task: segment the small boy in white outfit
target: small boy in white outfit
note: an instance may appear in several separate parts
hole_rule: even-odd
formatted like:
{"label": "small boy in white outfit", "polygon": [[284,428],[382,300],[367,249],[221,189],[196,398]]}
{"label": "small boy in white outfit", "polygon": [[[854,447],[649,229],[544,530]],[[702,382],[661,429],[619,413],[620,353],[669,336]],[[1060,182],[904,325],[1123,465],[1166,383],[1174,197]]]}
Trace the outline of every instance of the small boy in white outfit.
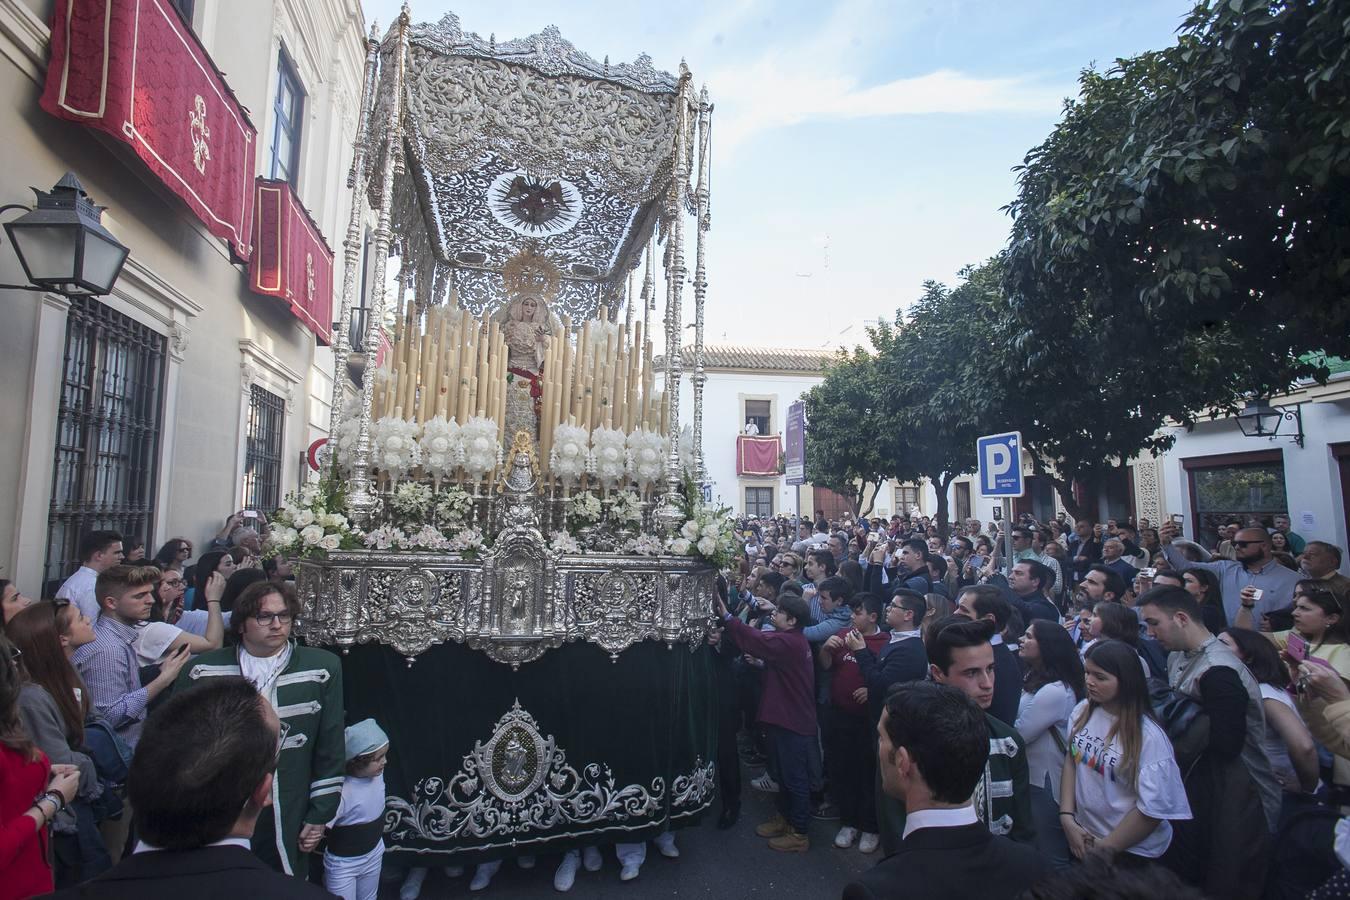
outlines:
{"label": "small boy in white outfit", "polygon": [[386,796],[383,774],[389,749],[389,739],[374,719],[366,719],[345,729],[346,769],[338,811],[332,822],[328,823],[327,847],[324,859],[325,887],[345,900],[374,900],[377,896],[384,852],[383,831]]}

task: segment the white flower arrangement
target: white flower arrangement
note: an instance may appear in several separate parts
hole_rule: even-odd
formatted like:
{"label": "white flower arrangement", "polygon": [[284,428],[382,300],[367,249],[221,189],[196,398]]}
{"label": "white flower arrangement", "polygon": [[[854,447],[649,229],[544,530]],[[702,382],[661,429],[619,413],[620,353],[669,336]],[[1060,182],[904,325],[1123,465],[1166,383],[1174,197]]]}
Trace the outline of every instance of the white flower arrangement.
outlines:
{"label": "white flower arrangement", "polygon": [[438,551],[448,549],[450,542],[435,526],[427,524],[422,526],[418,531],[407,536],[407,541],[410,546],[415,549]]}
{"label": "white flower arrangement", "polygon": [[660,555],[665,549],[663,542],[657,536],[642,534],[625,542],[622,548],[623,552],[641,555]]}
{"label": "white flower arrangement", "polygon": [[582,549],[578,541],[566,531],[556,530],[550,534],[550,550],[556,554],[580,554]]}
{"label": "white flower arrangement", "polygon": [[665,441],[659,433],[643,429],[630,433],[627,439],[628,459],[628,475],[643,491],[656,483],[663,477],[666,454]]}
{"label": "white flower arrangement", "polygon": [[296,493],[288,495],[280,508],[273,514],[264,551],[267,556],[283,555],[295,557],[323,557],[329,552],[358,546],[358,540],[351,528],[346,516],[336,510],[341,508],[341,495],[339,490],[331,485],[328,491],[314,485],[308,485]]}
{"label": "white flower arrangement", "polygon": [[635,525],[641,523],[643,511],[641,500],[637,492],[626,490],[615,494],[608,500],[614,520],[621,525]]}
{"label": "white flower arrangement", "polygon": [[598,522],[602,514],[602,503],[594,493],[584,492],[573,497],[570,502],[569,517],[575,521],[589,523]]}
{"label": "white flower arrangement", "polygon": [[472,480],[477,480],[501,463],[502,453],[498,438],[499,429],[495,420],[484,417],[475,416],[462,426],[460,430],[464,454],[463,467]]}
{"label": "white flower arrangement", "polygon": [[372,466],[387,473],[392,481],[396,482],[421,462],[421,449],[418,443],[419,427],[417,423],[387,415],[374,423]]}
{"label": "white flower arrangement", "polygon": [[359,432],[362,408],[360,395],[346,398],[343,404],[342,418],[332,446],[337,455],[337,461],[340,471],[350,474],[353,468],[355,446]]}
{"label": "white flower arrangement", "polygon": [[365,534],[363,542],[367,548],[383,551],[395,548],[402,548],[405,536],[402,530],[390,525],[382,525]]}
{"label": "white flower arrangement", "polygon": [[666,549],[673,554],[698,556],[709,564],[719,568],[726,568],[730,564],[737,547],[737,542],[730,510],[724,507],[714,508],[703,504],[699,487],[687,472],[682,481],[681,506],[685,519],[677,533],[666,541]]}
{"label": "white flower arrangement", "polygon": [[431,510],[433,496],[430,486],[413,482],[404,482],[395,489],[389,501],[390,512],[397,523],[406,527],[425,522]]}
{"label": "white flower arrangement", "polygon": [[680,430],[679,443],[679,460],[681,473],[686,474],[693,478],[697,478],[697,468],[695,456],[692,426],[687,424]]}
{"label": "white flower arrangement", "polygon": [[611,337],[617,342],[619,328],[617,323],[611,322],[606,319],[592,319],[589,323],[590,328],[589,332],[591,348],[602,355],[606,352],[607,344]]}
{"label": "white flower arrangement", "polygon": [[621,430],[600,426],[591,433],[591,464],[588,468],[605,487],[614,487],[624,475],[627,467],[626,437]]}
{"label": "white flower arrangement", "polygon": [[463,462],[464,452],[461,429],[458,423],[439,415],[424,423],[419,444],[422,454],[422,468],[438,483],[443,478],[452,474]]}
{"label": "white flower arrangement", "polygon": [[586,429],[574,425],[560,424],[554,430],[553,442],[549,458],[549,470],[561,480],[565,486],[577,484],[588,467],[590,437]]}
{"label": "white flower arrangement", "polygon": [[483,534],[478,528],[465,528],[450,537],[446,549],[453,551],[477,553],[485,548],[485,542]]}
{"label": "white flower arrangement", "polygon": [[435,521],[443,527],[460,526],[471,516],[473,509],[473,501],[471,496],[464,490],[456,486],[452,486],[442,490],[435,495],[433,513]]}

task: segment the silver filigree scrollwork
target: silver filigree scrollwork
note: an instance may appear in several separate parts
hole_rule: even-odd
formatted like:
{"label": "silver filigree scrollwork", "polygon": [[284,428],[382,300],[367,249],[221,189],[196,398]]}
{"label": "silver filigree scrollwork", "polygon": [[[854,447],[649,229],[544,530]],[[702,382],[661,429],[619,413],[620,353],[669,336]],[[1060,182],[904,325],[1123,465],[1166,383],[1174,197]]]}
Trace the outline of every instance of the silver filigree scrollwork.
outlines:
{"label": "silver filigree scrollwork", "polygon": [[[558,747],[552,735],[543,736],[533,716],[520,707],[519,700],[496,724],[488,742],[478,741],[463,758],[461,769],[447,780],[435,775],[417,783],[413,798],[389,797],[386,804],[385,831],[394,840],[506,839],[561,827],[604,826],[652,817],[661,812],[666,798],[665,780],[657,777],[649,785],[634,784],[618,787],[608,765],[592,762],[579,771],[568,763],[565,751]],[[692,802],[702,775],[698,771],[682,777],[687,802]]]}

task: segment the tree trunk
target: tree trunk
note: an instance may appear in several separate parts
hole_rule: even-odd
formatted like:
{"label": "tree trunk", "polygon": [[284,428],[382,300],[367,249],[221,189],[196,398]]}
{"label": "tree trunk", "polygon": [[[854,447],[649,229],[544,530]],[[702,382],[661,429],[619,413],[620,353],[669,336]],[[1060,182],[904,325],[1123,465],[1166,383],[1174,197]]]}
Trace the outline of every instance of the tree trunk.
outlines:
{"label": "tree trunk", "polygon": [[930,482],[938,486],[935,492],[937,505],[935,516],[940,536],[945,546],[950,536],[949,509],[948,490],[957,476],[953,473],[944,473],[938,480],[930,479]]}
{"label": "tree trunk", "polygon": [[[880,491],[881,481],[870,482],[873,486],[873,491],[871,499],[867,503],[865,509],[861,507],[861,502],[855,510],[855,521],[860,520],[869,516],[873,510]],[[861,491],[860,499],[866,496],[866,489],[868,482],[864,482]]]}

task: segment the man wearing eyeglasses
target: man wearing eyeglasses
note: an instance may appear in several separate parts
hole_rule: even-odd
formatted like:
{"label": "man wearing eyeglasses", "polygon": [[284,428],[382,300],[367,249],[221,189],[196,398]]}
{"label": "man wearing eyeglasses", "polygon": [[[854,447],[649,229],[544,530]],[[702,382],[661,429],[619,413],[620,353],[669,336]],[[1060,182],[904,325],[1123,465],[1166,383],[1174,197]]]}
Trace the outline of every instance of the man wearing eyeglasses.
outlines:
{"label": "man wearing eyeglasses", "polygon": [[335,817],[340,799],[345,758],[343,693],[340,662],[334,653],[300,646],[291,640],[292,626],[300,610],[292,585],[264,580],[245,589],[235,602],[230,628],[238,645],[203,654],[184,669],[175,686],[176,693],[210,677],[243,675],[268,700],[287,729],[272,791],[272,813],[261,817],[251,843],[254,851],[265,862],[281,872],[303,876],[309,871],[305,855],[314,850],[323,834],[325,824]]}
{"label": "man wearing eyeglasses", "polygon": [[[1200,568],[1211,570],[1219,579],[1227,621],[1241,627],[1258,628],[1269,613],[1288,608],[1292,605],[1295,586],[1302,577],[1300,573],[1286,568],[1273,558],[1269,535],[1263,527],[1242,528],[1233,538],[1234,560],[1219,560],[1205,563],[1189,561],[1172,542],[1180,536],[1176,522],[1167,522],[1160,528],[1159,535],[1164,554],[1173,568],[1179,571]],[[1259,598],[1252,596],[1255,589],[1261,592]]]}

